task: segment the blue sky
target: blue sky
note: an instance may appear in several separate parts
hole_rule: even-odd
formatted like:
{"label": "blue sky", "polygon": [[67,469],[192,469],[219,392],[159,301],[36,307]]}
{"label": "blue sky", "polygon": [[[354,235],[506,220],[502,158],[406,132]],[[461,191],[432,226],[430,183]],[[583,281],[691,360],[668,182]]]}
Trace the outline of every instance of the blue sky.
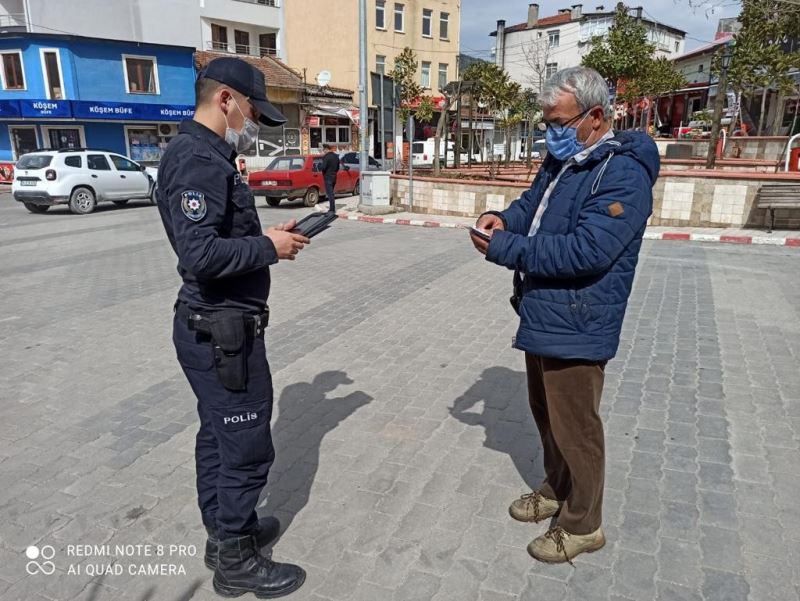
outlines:
{"label": "blue sky", "polygon": [[[693,9],[690,5],[690,0],[643,0],[639,2],[629,0],[628,6],[642,6],[646,18],[687,31],[686,49],[690,50],[712,40],[714,36],[719,18],[736,16],[739,10],[733,1],[723,0],[710,0],[703,8]],[[486,59],[490,58],[488,51],[494,39],[489,37],[488,33],[495,29],[497,19],[505,19],[508,26],[526,21],[529,0],[462,0],[461,25],[461,52]],[[556,15],[559,8],[566,8],[582,0],[538,0],[540,17]],[[583,0],[583,11],[589,11],[602,4],[610,11],[616,4],[616,0]],[[717,5],[714,9],[707,8],[711,5]]]}

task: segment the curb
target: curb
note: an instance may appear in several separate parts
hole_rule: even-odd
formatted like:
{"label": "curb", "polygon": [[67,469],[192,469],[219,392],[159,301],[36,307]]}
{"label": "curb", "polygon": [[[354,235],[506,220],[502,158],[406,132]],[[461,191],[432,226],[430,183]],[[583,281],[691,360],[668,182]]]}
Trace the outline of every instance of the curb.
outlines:
{"label": "curb", "polygon": [[[646,232],[642,235],[645,240],[680,241],[707,242],[747,245],[765,245],[795,247],[800,248],[800,237],[795,238],[789,237],[774,237],[767,235],[744,236],[721,234],[674,232]],[[351,221],[357,221],[372,223],[438,228],[465,229],[469,227],[467,224],[435,221],[431,220],[419,220],[358,215],[344,212],[338,213],[339,218]]]}

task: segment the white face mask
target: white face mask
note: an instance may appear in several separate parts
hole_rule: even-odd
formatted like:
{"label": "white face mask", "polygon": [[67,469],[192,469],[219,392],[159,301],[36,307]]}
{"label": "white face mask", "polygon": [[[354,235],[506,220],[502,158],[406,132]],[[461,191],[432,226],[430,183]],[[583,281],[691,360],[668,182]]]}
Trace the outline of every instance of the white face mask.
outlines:
{"label": "white face mask", "polygon": [[225,140],[235,149],[237,153],[243,153],[252,147],[257,140],[259,129],[259,125],[244,115],[234,97],[230,97],[233,101],[243,118],[244,122],[242,129],[238,131],[229,127],[226,114],[224,116],[226,124]]}

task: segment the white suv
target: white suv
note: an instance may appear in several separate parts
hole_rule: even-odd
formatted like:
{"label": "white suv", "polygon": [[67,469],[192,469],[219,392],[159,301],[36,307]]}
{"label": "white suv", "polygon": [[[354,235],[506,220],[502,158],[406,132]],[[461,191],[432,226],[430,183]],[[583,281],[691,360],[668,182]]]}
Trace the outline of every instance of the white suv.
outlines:
{"label": "white suv", "polygon": [[71,211],[77,214],[87,214],[92,212],[98,202],[111,201],[120,206],[132,199],[148,199],[155,205],[155,171],[118,154],[99,150],[75,149],[58,150],[38,151],[23,155],[16,164],[12,190],[13,197],[33,213],[44,213],[54,204],[68,204]]}

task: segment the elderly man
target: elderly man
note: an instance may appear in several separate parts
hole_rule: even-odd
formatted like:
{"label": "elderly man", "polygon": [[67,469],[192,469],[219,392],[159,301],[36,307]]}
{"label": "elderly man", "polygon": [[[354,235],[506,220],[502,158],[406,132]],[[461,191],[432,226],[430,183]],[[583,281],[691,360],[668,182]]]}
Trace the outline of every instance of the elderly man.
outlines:
{"label": "elderly man", "polygon": [[525,352],[530,406],[542,440],[545,478],[540,487],[511,503],[510,516],[524,522],[538,522],[557,515],[556,525],[530,543],[527,550],[536,559],[550,563],[569,562],[578,554],[602,549],[606,541],[601,527],[604,480],[604,432],[598,411],[603,387],[605,365],[617,352],[621,328],[646,223],[652,209],[652,188],[659,172],[659,156],[654,142],[644,133],[612,132],[607,84],[596,71],[580,66],[559,71],[547,81],[539,98],[542,107],[548,153],[530,189],[504,211],[485,213],[476,224],[491,235],[488,241],[473,233],[472,242],[487,260],[516,271],[515,292],[520,323],[514,346]]}

